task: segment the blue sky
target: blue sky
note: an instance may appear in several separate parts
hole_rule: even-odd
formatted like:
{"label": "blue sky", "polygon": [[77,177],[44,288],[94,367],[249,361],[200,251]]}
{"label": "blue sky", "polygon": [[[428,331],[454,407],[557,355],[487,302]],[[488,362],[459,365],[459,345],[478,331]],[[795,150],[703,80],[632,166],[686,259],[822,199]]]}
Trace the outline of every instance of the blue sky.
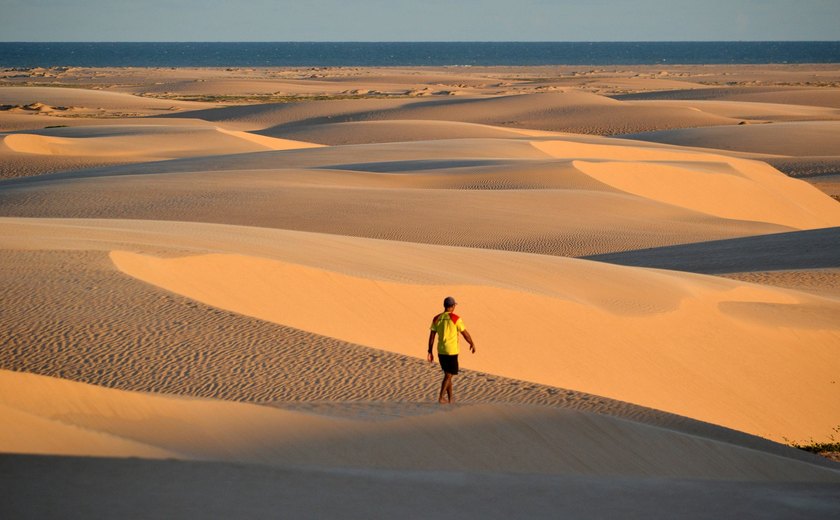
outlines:
{"label": "blue sky", "polygon": [[411,0],[135,0],[0,0],[0,40],[5,41],[651,41],[768,40],[840,40],[840,0]]}

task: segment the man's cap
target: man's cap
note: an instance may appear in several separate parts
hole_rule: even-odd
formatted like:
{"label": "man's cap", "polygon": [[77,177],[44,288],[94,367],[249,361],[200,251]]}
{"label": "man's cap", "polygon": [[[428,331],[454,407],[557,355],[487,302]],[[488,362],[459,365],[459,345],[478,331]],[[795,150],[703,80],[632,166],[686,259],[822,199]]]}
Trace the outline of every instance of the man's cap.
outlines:
{"label": "man's cap", "polygon": [[448,296],[444,299],[443,304],[444,308],[452,307],[458,303],[455,300],[452,296]]}

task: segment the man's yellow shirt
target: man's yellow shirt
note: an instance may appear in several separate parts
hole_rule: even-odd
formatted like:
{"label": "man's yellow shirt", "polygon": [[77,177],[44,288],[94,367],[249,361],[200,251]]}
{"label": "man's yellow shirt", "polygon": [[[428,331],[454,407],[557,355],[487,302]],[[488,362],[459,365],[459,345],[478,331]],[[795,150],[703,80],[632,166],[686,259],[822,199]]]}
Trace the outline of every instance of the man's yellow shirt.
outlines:
{"label": "man's yellow shirt", "polygon": [[438,336],[438,341],[437,346],[438,354],[451,355],[457,355],[459,352],[459,343],[458,334],[466,329],[464,322],[460,317],[453,313],[447,312],[443,312],[433,318],[430,330],[435,331]]}

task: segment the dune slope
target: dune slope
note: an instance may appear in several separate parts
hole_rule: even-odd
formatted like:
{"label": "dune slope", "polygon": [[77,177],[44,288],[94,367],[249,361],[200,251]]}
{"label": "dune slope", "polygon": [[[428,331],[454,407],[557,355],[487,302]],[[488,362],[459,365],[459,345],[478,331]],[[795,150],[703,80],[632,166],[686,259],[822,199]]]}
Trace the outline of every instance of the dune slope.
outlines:
{"label": "dune slope", "polygon": [[[131,449],[131,442],[157,446],[182,458],[247,462],[278,465],[456,471],[496,471],[558,474],[711,477],[732,480],[776,480],[783,474],[786,481],[840,482],[838,472],[789,459],[605,416],[544,408],[479,405],[437,410],[423,415],[385,421],[360,421],[330,418],[239,403],[154,396],[99,388],[46,377],[0,371],[4,416],[11,419],[9,409],[130,442],[122,448],[115,446],[113,455],[149,455],[148,450]],[[17,444],[23,435],[5,437],[2,450],[15,452],[36,447],[42,453],[63,453],[85,444],[65,435],[60,438],[68,445],[39,446],[31,437],[24,446]],[[439,438],[447,438],[460,449],[450,451],[446,457],[428,457],[428,453],[440,449]],[[53,429],[30,423],[27,429],[33,433],[49,433]]]}
{"label": "dune slope", "polygon": [[[103,169],[5,182],[0,187],[0,214],[8,216],[158,219],[236,224],[418,242],[578,256],[776,232],[832,226],[840,223],[840,209],[832,200],[801,181],[793,180],[760,163],[689,151],[599,138],[522,137],[515,139],[472,139],[311,148],[185,159]],[[455,213],[440,211],[442,207],[452,207]]]}
{"label": "dune slope", "polygon": [[[840,122],[840,74],[832,65],[658,66],[554,67],[107,69],[62,67],[0,70],[0,342],[0,487],[0,517],[406,517],[735,518],[825,518],[838,516],[840,473],[836,463],[788,444],[834,440],[840,423],[840,280],[837,134]],[[479,350],[461,353],[454,404],[437,404],[441,368],[425,359],[429,323],[446,295],[453,295]]]}
{"label": "dune slope", "polygon": [[[422,245],[276,230],[159,222],[73,221],[67,222],[4,220],[4,241],[9,248],[90,248],[111,251],[111,260],[126,273],[163,288],[213,306],[314,333],[409,356],[418,356],[418,343],[425,335],[426,312],[439,306],[440,294],[457,293],[463,301],[465,317],[483,346],[482,355],[468,356],[468,366],[483,372],[588,392],[694,417],[774,439],[828,436],[837,419],[824,413],[839,397],[831,375],[837,371],[837,301],[808,294],[685,273],[643,270],[579,260],[507,252]],[[370,320],[388,322],[390,327],[367,327]],[[135,251],[169,251],[164,258]],[[530,353],[526,358],[509,345],[520,345]],[[192,251],[191,256],[178,257],[178,251]],[[516,323],[532,324],[523,331]]]}

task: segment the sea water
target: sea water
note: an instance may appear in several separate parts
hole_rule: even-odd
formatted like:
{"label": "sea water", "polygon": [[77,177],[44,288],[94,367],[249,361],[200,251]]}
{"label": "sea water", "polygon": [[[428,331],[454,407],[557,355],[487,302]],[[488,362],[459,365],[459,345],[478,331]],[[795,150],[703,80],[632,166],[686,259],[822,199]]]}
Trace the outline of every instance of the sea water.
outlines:
{"label": "sea water", "polygon": [[561,65],[710,64],[835,63],[840,63],[840,41],[799,42],[778,42],[134,42],[83,42],[61,43],[33,42],[0,42],[0,67],[22,67],[74,66],[95,67],[301,67],[376,66],[494,66]]}

